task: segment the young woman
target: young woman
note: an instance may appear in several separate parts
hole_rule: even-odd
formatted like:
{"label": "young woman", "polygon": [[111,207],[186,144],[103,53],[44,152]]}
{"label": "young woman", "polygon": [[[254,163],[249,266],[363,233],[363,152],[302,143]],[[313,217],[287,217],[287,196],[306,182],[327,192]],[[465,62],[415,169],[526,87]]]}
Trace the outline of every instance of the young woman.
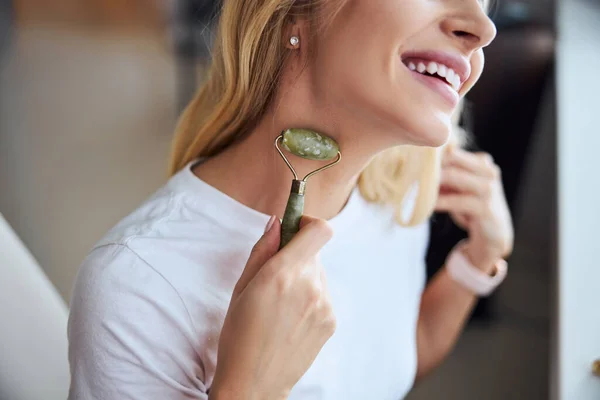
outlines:
{"label": "young woman", "polygon": [[[497,168],[488,155],[468,153],[452,145],[445,146],[443,162],[440,147],[449,141],[460,98],[476,83],[483,69],[482,49],[494,39],[495,29],[479,0],[224,0],[210,75],[181,118],[175,140],[169,182],[145,203],[111,230],[93,249],[81,267],[72,299],[69,331],[72,380],[70,399],[401,399],[415,382],[442,361],[456,340],[477,296],[489,293],[498,285],[507,269],[502,260],[512,249],[512,228]],[[291,174],[273,147],[274,139],[286,128],[308,128],[329,135],[340,144],[344,161],[310,180],[304,219],[299,234],[279,252],[280,218],[289,193]],[[427,219],[434,209],[449,212],[470,236],[451,253],[445,266],[425,289],[424,253],[428,242]],[[315,168],[315,162],[292,158],[300,175]]]}

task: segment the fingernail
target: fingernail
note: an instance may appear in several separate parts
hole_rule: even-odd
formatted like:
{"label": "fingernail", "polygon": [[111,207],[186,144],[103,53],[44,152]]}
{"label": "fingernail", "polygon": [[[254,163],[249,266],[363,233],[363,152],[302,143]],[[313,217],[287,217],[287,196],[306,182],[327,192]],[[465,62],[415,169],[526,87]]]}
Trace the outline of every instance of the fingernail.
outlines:
{"label": "fingernail", "polygon": [[273,216],[271,216],[265,228],[265,231],[263,232],[268,233],[270,231],[274,224],[276,217],[274,214]]}

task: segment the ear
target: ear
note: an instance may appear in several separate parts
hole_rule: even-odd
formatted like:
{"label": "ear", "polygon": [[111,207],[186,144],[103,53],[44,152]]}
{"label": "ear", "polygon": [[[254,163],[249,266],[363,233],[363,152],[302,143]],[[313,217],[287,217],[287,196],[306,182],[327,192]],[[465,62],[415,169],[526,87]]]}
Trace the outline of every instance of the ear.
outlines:
{"label": "ear", "polygon": [[298,50],[302,48],[306,48],[308,41],[308,25],[306,20],[302,18],[295,17],[291,17],[285,30],[284,31],[284,37],[282,38],[285,47],[291,50]]}

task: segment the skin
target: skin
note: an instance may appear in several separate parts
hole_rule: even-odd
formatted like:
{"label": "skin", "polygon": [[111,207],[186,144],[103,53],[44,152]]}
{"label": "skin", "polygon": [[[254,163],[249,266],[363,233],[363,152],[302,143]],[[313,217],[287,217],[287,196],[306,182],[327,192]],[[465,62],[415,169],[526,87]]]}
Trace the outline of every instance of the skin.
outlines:
{"label": "skin", "polygon": [[[338,142],[344,156],[343,164],[311,179],[304,212],[316,217],[315,230],[301,243],[304,247],[312,245],[311,258],[300,263],[292,257],[280,257],[271,241],[266,251],[263,240],[260,262],[250,259],[245,279],[251,279],[242,291],[236,289],[221,336],[218,366],[210,398],[284,398],[307,368],[332,332],[306,317],[329,303],[323,274],[317,262],[318,250],[329,238],[330,232],[323,221],[337,215],[343,207],[362,170],[377,153],[390,147],[404,144],[442,146],[448,139],[455,109],[436,92],[418,80],[402,61],[402,55],[409,51],[447,51],[467,58],[473,71],[458,93],[463,97],[478,80],[483,70],[483,48],[493,40],[496,31],[478,0],[349,0],[327,31],[310,42],[309,22],[299,18],[291,23],[282,43],[290,52],[273,104],[253,131],[242,141],[196,167],[194,172],[203,180],[242,203],[263,213],[281,217],[289,194],[290,173],[273,147],[273,139],[283,130],[290,127],[303,127],[326,133]],[[511,252],[513,239],[512,226],[502,188],[499,171],[487,155],[472,154],[448,147],[444,160],[441,191],[436,209],[447,212],[470,233],[465,252],[472,264],[491,274],[495,261]],[[455,342],[476,299],[474,295],[457,284],[442,269],[426,289],[423,296],[417,334],[418,356],[418,376],[422,377],[442,360]],[[277,292],[286,289],[287,306],[300,312],[287,314],[279,312]],[[294,165],[300,176],[316,168],[314,162],[294,158]],[[275,327],[287,340],[281,341],[252,324]],[[297,270],[313,271],[299,284],[292,285]],[[261,279],[263,270],[280,272],[284,276],[277,279]],[[318,332],[309,342],[298,342],[306,329]],[[295,357],[291,352],[295,346],[302,347],[309,357]],[[277,370],[287,379],[277,383],[268,377]],[[293,46],[288,43],[290,36],[300,37],[299,45]],[[263,298],[264,303],[238,300],[241,295],[250,299]],[[291,252],[300,245],[290,242]],[[260,346],[259,353],[248,350]],[[235,346],[237,340],[247,346]],[[287,347],[278,343],[294,344]],[[248,332],[243,338],[239,332]]]}

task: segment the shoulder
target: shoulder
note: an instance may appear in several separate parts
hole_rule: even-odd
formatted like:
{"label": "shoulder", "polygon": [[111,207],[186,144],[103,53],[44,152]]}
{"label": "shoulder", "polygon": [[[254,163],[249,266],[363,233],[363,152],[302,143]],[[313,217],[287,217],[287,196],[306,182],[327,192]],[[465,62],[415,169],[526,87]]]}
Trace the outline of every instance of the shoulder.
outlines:
{"label": "shoulder", "polygon": [[78,272],[71,301],[71,318],[85,320],[88,328],[94,325],[104,325],[114,317],[119,320],[125,320],[129,319],[143,325],[150,321],[140,317],[143,311],[149,312],[157,300],[166,306],[165,310],[170,314],[178,314],[183,324],[192,324],[185,306],[178,292],[164,276],[125,245],[119,244],[110,244],[97,247],[86,257]]}
{"label": "shoulder", "polygon": [[156,233],[157,228],[174,217],[184,198],[184,194],[170,190],[166,187],[163,187],[146,200],[136,209],[120,221],[94,246],[93,250],[112,244],[117,245],[123,245],[127,246],[132,240],[138,237],[152,235]]}
{"label": "shoulder", "polygon": [[[218,216],[205,212],[202,198],[184,190],[172,190],[167,186],[159,191],[121,221],[96,244],[81,268],[82,270],[91,269],[90,274],[99,274],[101,270],[122,276],[143,270],[150,272],[161,278],[181,295],[187,307],[193,307],[194,303],[216,299],[226,301],[244,266],[255,240],[248,236],[230,229],[220,221]],[[130,267],[133,262],[137,267]]]}
{"label": "shoulder", "polygon": [[[226,307],[229,296],[229,285],[233,288],[236,279],[251,248],[251,242],[247,247],[241,244],[240,239],[229,234],[214,217],[202,212],[197,206],[198,198],[183,188],[167,184],[112,228],[91,250],[79,269],[74,289],[76,293],[94,293],[94,297],[107,304],[119,302],[122,308],[109,311],[128,312],[127,301],[148,298],[161,299],[170,306],[179,307],[183,313],[202,304],[211,309]],[[201,315],[194,315],[197,320]],[[90,299],[82,299],[89,303]]]}
{"label": "shoulder", "polygon": [[[79,330],[84,320],[89,325],[102,323],[101,319],[126,321],[137,329],[156,329],[156,325],[166,325],[160,318],[176,321],[178,330],[195,334],[192,343],[202,347],[203,341],[216,341],[218,324],[208,324],[207,321],[218,321],[224,318],[233,288],[242,271],[254,241],[246,237],[227,230],[214,215],[207,213],[201,203],[207,199],[178,183],[166,185],[110,230],[93,248],[79,268],[72,299],[72,319]],[[141,316],[139,312],[146,312],[147,316]]]}

